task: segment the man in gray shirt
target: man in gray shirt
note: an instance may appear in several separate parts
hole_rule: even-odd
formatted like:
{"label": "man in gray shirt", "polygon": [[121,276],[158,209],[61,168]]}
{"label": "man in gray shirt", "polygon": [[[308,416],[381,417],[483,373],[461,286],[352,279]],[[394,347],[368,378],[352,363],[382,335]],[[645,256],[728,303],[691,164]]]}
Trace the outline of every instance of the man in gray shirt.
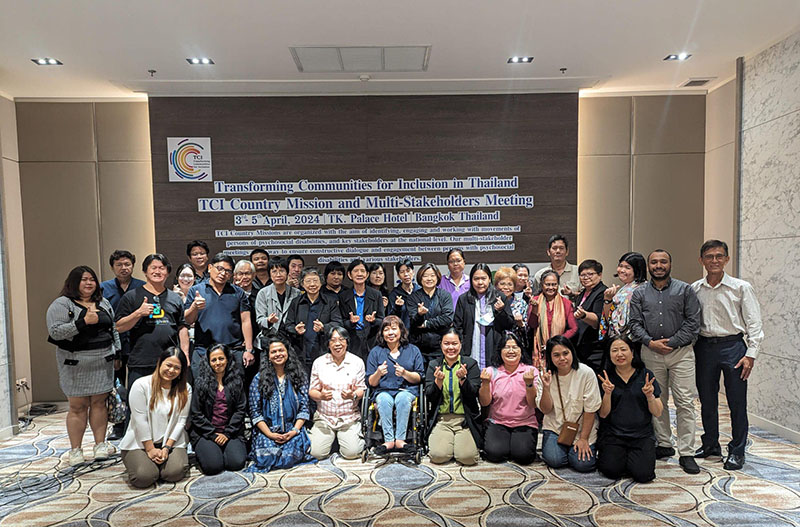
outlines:
{"label": "man in gray shirt", "polygon": [[[656,249],[648,257],[648,267],[651,279],[648,285],[636,289],[631,297],[629,322],[631,334],[635,340],[642,342],[642,357],[646,365],[654,374],[662,390],[661,399],[666,410],[671,391],[676,405],[679,462],[684,471],[696,475],[700,470],[694,459],[694,443],[696,426],[694,405],[695,387],[695,359],[693,344],[699,334],[701,306],[694,291],[689,284],[670,277],[671,267],[671,256],[666,250]],[[656,454],[658,458],[673,456],[675,452],[672,446],[669,412],[664,411],[659,418],[653,418],[657,441]]]}

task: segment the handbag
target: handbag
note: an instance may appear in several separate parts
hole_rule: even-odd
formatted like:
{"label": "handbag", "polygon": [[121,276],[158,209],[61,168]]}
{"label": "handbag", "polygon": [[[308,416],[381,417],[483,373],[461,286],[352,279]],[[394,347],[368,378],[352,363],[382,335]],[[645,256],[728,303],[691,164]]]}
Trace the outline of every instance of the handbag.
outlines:
{"label": "handbag", "polygon": [[112,389],[107,398],[106,403],[108,415],[108,422],[114,424],[118,424],[125,421],[127,410],[127,405],[119,393],[118,389],[122,387],[119,379],[115,379],[115,385]]}
{"label": "handbag", "polygon": [[577,421],[573,422],[566,419],[565,409],[561,392],[558,374],[556,371],[556,378],[559,397],[562,410],[562,415],[564,422],[561,428],[557,441],[558,444],[565,446],[573,446],[579,427],[579,423]]}

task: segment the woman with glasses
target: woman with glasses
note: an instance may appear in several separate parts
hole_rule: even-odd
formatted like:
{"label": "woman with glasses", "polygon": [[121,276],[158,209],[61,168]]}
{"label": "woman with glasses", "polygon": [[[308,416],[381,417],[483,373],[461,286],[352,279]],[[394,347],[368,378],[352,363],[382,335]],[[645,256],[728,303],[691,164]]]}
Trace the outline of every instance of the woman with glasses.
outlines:
{"label": "woman with glasses", "polygon": [[354,459],[360,456],[365,446],[361,431],[360,401],[365,391],[365,366],[363,360],[348,351],[349,334],[342,326],[333,326],[326,332],[329,352],[317,358],[312,365],[309,397],[317,403],[317,409],[314,415],[314,425],[310,433],[311,455],[318,459],[323,459],[329,455],[334,441],[338,440],[340,455],[346,459]]}
{"label": "woman with glasses", "polygon": [[522,361],[523,357],[521,342],[512,332],[506,332],[500,348],[492,357],[491,366],[482,370],[480,377],[479,399],[481,406],[489,408],[484,441],[484,451],[486,459],[493,462],[502,462],[510,460],[522,465],[530,464],[536,457],[538,422],[535,414],[537,386],[539,374],[535,367]]}
{"label": "woman with glasses", "polygon": [[599,340],[599,330],[603,307],[603,294],[607,287],[602,281],[603,265],[595,260],[589,259],[583,261],[579,266],[579,279],[583,288],[578,294],[575,300],[575,310],[574,315],[577,322],[578,330],[573,340],[576,346],[576,351],[581,362],[588,365],[596,372],[600,372],[602,368],[602,352]]}

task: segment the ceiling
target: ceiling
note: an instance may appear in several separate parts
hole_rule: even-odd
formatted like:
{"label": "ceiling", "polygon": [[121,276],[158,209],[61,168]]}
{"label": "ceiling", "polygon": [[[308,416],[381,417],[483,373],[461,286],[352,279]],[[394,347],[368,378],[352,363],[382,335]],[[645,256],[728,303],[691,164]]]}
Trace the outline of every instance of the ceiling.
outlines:
{"label": "ceiling", "polygon": [[[279,95],[500,93],[579,91],[585,95],[627,92],[662,92],[674,90],[692,77],[715,77],[701,92],[733,78],[736,57],[752,55],[800,28],[800,0],[404,0],[327,0],[221,0],[47,1],[0,0],[0,92],[14,98],[92,98],[173,95]],[[289,48],[307,46],[431,46],[427,70],[414,72],[370,72],[368,81],[358,72],[300,72]],[[29,59],[42,56],[60,59],[64,66],[39,68]],[[665,55],[684,51],[694,55],[686,62],[664,62]],[[212,57],[214,66],[190,66],[186,57]],[[507,64],[512,55],[533,55],[533,64]]]}

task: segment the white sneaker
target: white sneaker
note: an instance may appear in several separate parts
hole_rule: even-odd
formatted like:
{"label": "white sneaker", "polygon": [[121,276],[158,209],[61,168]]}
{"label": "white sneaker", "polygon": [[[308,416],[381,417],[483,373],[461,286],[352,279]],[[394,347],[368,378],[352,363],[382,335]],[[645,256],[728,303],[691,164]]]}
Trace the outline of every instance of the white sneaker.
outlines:
{"label": "white sneaker", "polygon": [[107,442],[103,442],[95,445],[93,449],[94,459],[96,461],[100,461],[108,459],[111,453]]}
{"label": "white sneaker", "polygon": [[69,465],[74,467],[75,466],[83,464],[85,461],[82,448],[76,448],[69,451]]}

